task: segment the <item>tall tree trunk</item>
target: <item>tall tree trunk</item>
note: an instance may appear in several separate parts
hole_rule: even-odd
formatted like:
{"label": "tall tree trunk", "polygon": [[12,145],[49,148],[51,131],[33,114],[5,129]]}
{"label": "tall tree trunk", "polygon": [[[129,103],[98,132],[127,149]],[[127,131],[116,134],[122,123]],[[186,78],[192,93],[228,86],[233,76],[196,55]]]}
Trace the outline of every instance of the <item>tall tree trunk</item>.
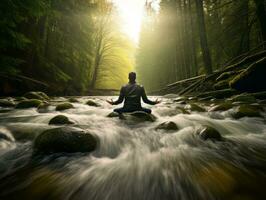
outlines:
{"label": "tall tree trunk", "polygon": [[208,45],[206,29],[204,14],[203,5],[203,0],[194,0],[196,1],[196,5],[198,21],[199,30],[201,47],[203,56],[204,66],[205,64],[205,69],[207,74],[211,74],[212,72],[212,63],[209,49]]}
{"label": "tall tree trunk", "polygon": [[256,11],[258,19],[260,24],[262,36],[263,41],[266,41],[266,16],[265,7],[264,0],[254,0],[254,1],[256,5]]}

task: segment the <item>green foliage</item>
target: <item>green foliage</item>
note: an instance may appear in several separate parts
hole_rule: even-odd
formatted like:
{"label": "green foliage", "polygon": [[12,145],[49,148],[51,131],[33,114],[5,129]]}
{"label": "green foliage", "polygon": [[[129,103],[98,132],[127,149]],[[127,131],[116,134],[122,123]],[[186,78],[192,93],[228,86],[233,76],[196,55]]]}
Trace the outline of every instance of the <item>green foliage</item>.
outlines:
{"label": "green foliage", "polygon": [[[64,94],[75,95],[87,93],[92,81],[92,75],[95,70],[95,61],[97,53],[97,42],[94,36],[98,34],[99,26],[97,19],[102,19],[108,17],[108,12],[104,12],[103,8],[112,8],[113,5],[107,0],[98,0],[96,1],[84,0],[4,0],[0,2],[0,21],[0,57],[1,73],[4,73],[6,77],[18,74],[46,83],[50,86],[45,90],[51,94]],[[102,48],[106,45],[110,46],[109,50],[105,51],[99,65],[99,73],[94,81],[97,82],[98,88],[104,88],[108,85],[111,89],[118,88],[118,85],[112,83],[118,81],[119,85],[125,82],[124,75],[133,64],[129,60],[129,53],[132,49],[122,34],[111,26],[115,21],[115,17],[110,24],[104,24],[104,28],[108,31]],[[23,91],[34,90],[36,86],[31,83],[24,83]],[[112,74],[121,74],[121,76],[114,77],[110,84],[106,84]],[[17,87],[17,82],[12,87]]]}

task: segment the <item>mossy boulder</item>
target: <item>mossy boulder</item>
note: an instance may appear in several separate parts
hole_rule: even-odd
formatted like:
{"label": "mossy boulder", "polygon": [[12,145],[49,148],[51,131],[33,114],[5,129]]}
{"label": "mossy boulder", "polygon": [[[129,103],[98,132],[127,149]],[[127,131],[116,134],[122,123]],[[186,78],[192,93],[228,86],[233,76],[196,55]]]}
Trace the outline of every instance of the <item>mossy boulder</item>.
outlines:
{"label": "mossy boulder", "polygon": [[85,103],[89,106],[99,107],[100,105],[94,101],[93,100],[89,100]]}
{"label": "mossy boulder", "polygon": [[247,94],[241,94],[239,95],[233,96],[230,100],[234,102],[239,102],[252,103],[256,103],[257,101],[255,97],[251,95]]}
{"label": "mossy boulder", "polygon": [[147,112],[139,111],[134,111],[136,112],[128,113],[124,113],[120,115],[119,116],[120,119],[125,120],[137,122],[145,122],[147,121],[152,122],[156,121],[156,117],[154,115],[146,113]]}
{"label": "mossy boulder", "polygon": [[78,103],[79,102],[78,99],[77,99],[73,97],[72,97],[68,99],[69,102],[74,103]]}
{"label": "mossy boulder", "polygon": [[73,108],[75,107],[70,103],[66,102],[65,103],[61,103],[56,106],[56,110],[59,111],[61,111]]}
{"label": "mossy boulder", "polygon": [[221,141],[222,139],[222,137],[220,133],[215,129],[209,126],[207,126],[198,131],[198,133],[199,137],[203,140],[207,140],[209,139],[213,141]]}
{"label": "mossy boulder", "polygon": [[119,117],[119,113],[115,112],[112,112],[108,114],[107,117],[112,118]]}
{"label": "mossy boulder", "polygon": [[38,112],[41,113],[45,113],[49,111],[48,109],[51,104],[47,102],[44,102],[38,106]]}
{"label": "mossy boulder", "polygon": [[206,110],[202,107],[196,104],[192,103],[192,104],[187,105],[185,108],[192,111],[201,112],[205,112]]}
{"label": "mossy boulder", "polygon": [[155,129],[158,130],[162,129],[163,130],[168,130],[175,131],[179,129],[175,122],[169,121],[165,121],[167,122],[164,122],[158,125]]}
{"label": "mossy boulder", "polygon": [[0,99],[0,107],[14,107],[15,105],[16,104],[12,101],[5,99]]}
{"label": "mossy boulder", "polygon": [[49,100],[49,97],[43,92],[37,92],[31,91],[33,92],[29,92],[25,94],[24,93],[24,97],[26,97],[28,99],[34,99],[45,100]]}
{"label": "mossy boulder", "polygon": [[30,99],[28,100],[24,100],[20,102],[16,105],[16,108],[21,109],[32,108],[36,108],[42,104],[42,101],[37,99]]}
{"label": "mossy boulder", "polygon": [[251,64],[248,68],[238,75],[231,81],[230,82],[230,87],[234,89],[238,90],[242,92],[255,92],[266,91],[266,81],[265,77],[266,71],[266,57],[260,60],[255,63]]}
{"label": "mossy boulder", "polygon": [[233,113],[233,115],[232,113],[233,118],[238,119],[244,117],[262,117],[262,115],[260,113],[261,110],[260,107],[251,105],[240,105]]}
{"label": "mossy boulder", "polygon": [[211,108],[209,111],[225,111],[231,109],[233,107],[232,103],[226,102],[224,103],[222,103],[218,105],[216,105],[212,107]]}
{"label": "mossy boulder", "polygon": [[70,124],[74,124],[74,122],[73,122],[68,119],[69,118],[63,115],[58,115],[54,117],[49,121],[49,125],[57,125]]}
{"label": "mossy boulder", "polygon": [[52,129],[47,130],[42,133],[35,139],[33,147],[35,153],[41,153],[45,154],[61,152],[71,153],[78,152],[90,152],[96,149],[97,145],[97,141],[96,137],[89,133],[81,129],[72,127],[62,127],[58,128]]}

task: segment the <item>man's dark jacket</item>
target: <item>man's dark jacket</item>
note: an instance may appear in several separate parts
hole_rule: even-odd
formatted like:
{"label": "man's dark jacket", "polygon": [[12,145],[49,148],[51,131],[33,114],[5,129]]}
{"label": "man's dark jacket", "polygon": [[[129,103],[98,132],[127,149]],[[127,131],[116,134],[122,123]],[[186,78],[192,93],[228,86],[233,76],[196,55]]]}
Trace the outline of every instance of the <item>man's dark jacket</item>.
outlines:
{"label": "man's dark jacket", "polygon": [[119,97],[117,101],[113,102],[113,105],[117,105],[123,102],[124,98],[125,99],[124,106],[125,109],[130,110],[135,110],[141,108],[141,97],[143,101],[143,102],[152,105],[153,105],[157,104],[153,101],[151,101],[147,98],[144,87],[135,83],[128,83],[128,84],[124,86],[121,88]]}

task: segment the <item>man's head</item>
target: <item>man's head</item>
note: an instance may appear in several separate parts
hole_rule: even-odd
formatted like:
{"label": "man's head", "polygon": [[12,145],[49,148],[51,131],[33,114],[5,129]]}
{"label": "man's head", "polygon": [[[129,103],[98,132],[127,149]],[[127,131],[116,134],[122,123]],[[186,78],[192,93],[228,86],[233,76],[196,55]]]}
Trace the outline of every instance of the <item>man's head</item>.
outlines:
{"label": "man's head", "polygon": [[130,83],[134,83],[136,80],[136,73],[134,72],[130,72],[128,78]]}

